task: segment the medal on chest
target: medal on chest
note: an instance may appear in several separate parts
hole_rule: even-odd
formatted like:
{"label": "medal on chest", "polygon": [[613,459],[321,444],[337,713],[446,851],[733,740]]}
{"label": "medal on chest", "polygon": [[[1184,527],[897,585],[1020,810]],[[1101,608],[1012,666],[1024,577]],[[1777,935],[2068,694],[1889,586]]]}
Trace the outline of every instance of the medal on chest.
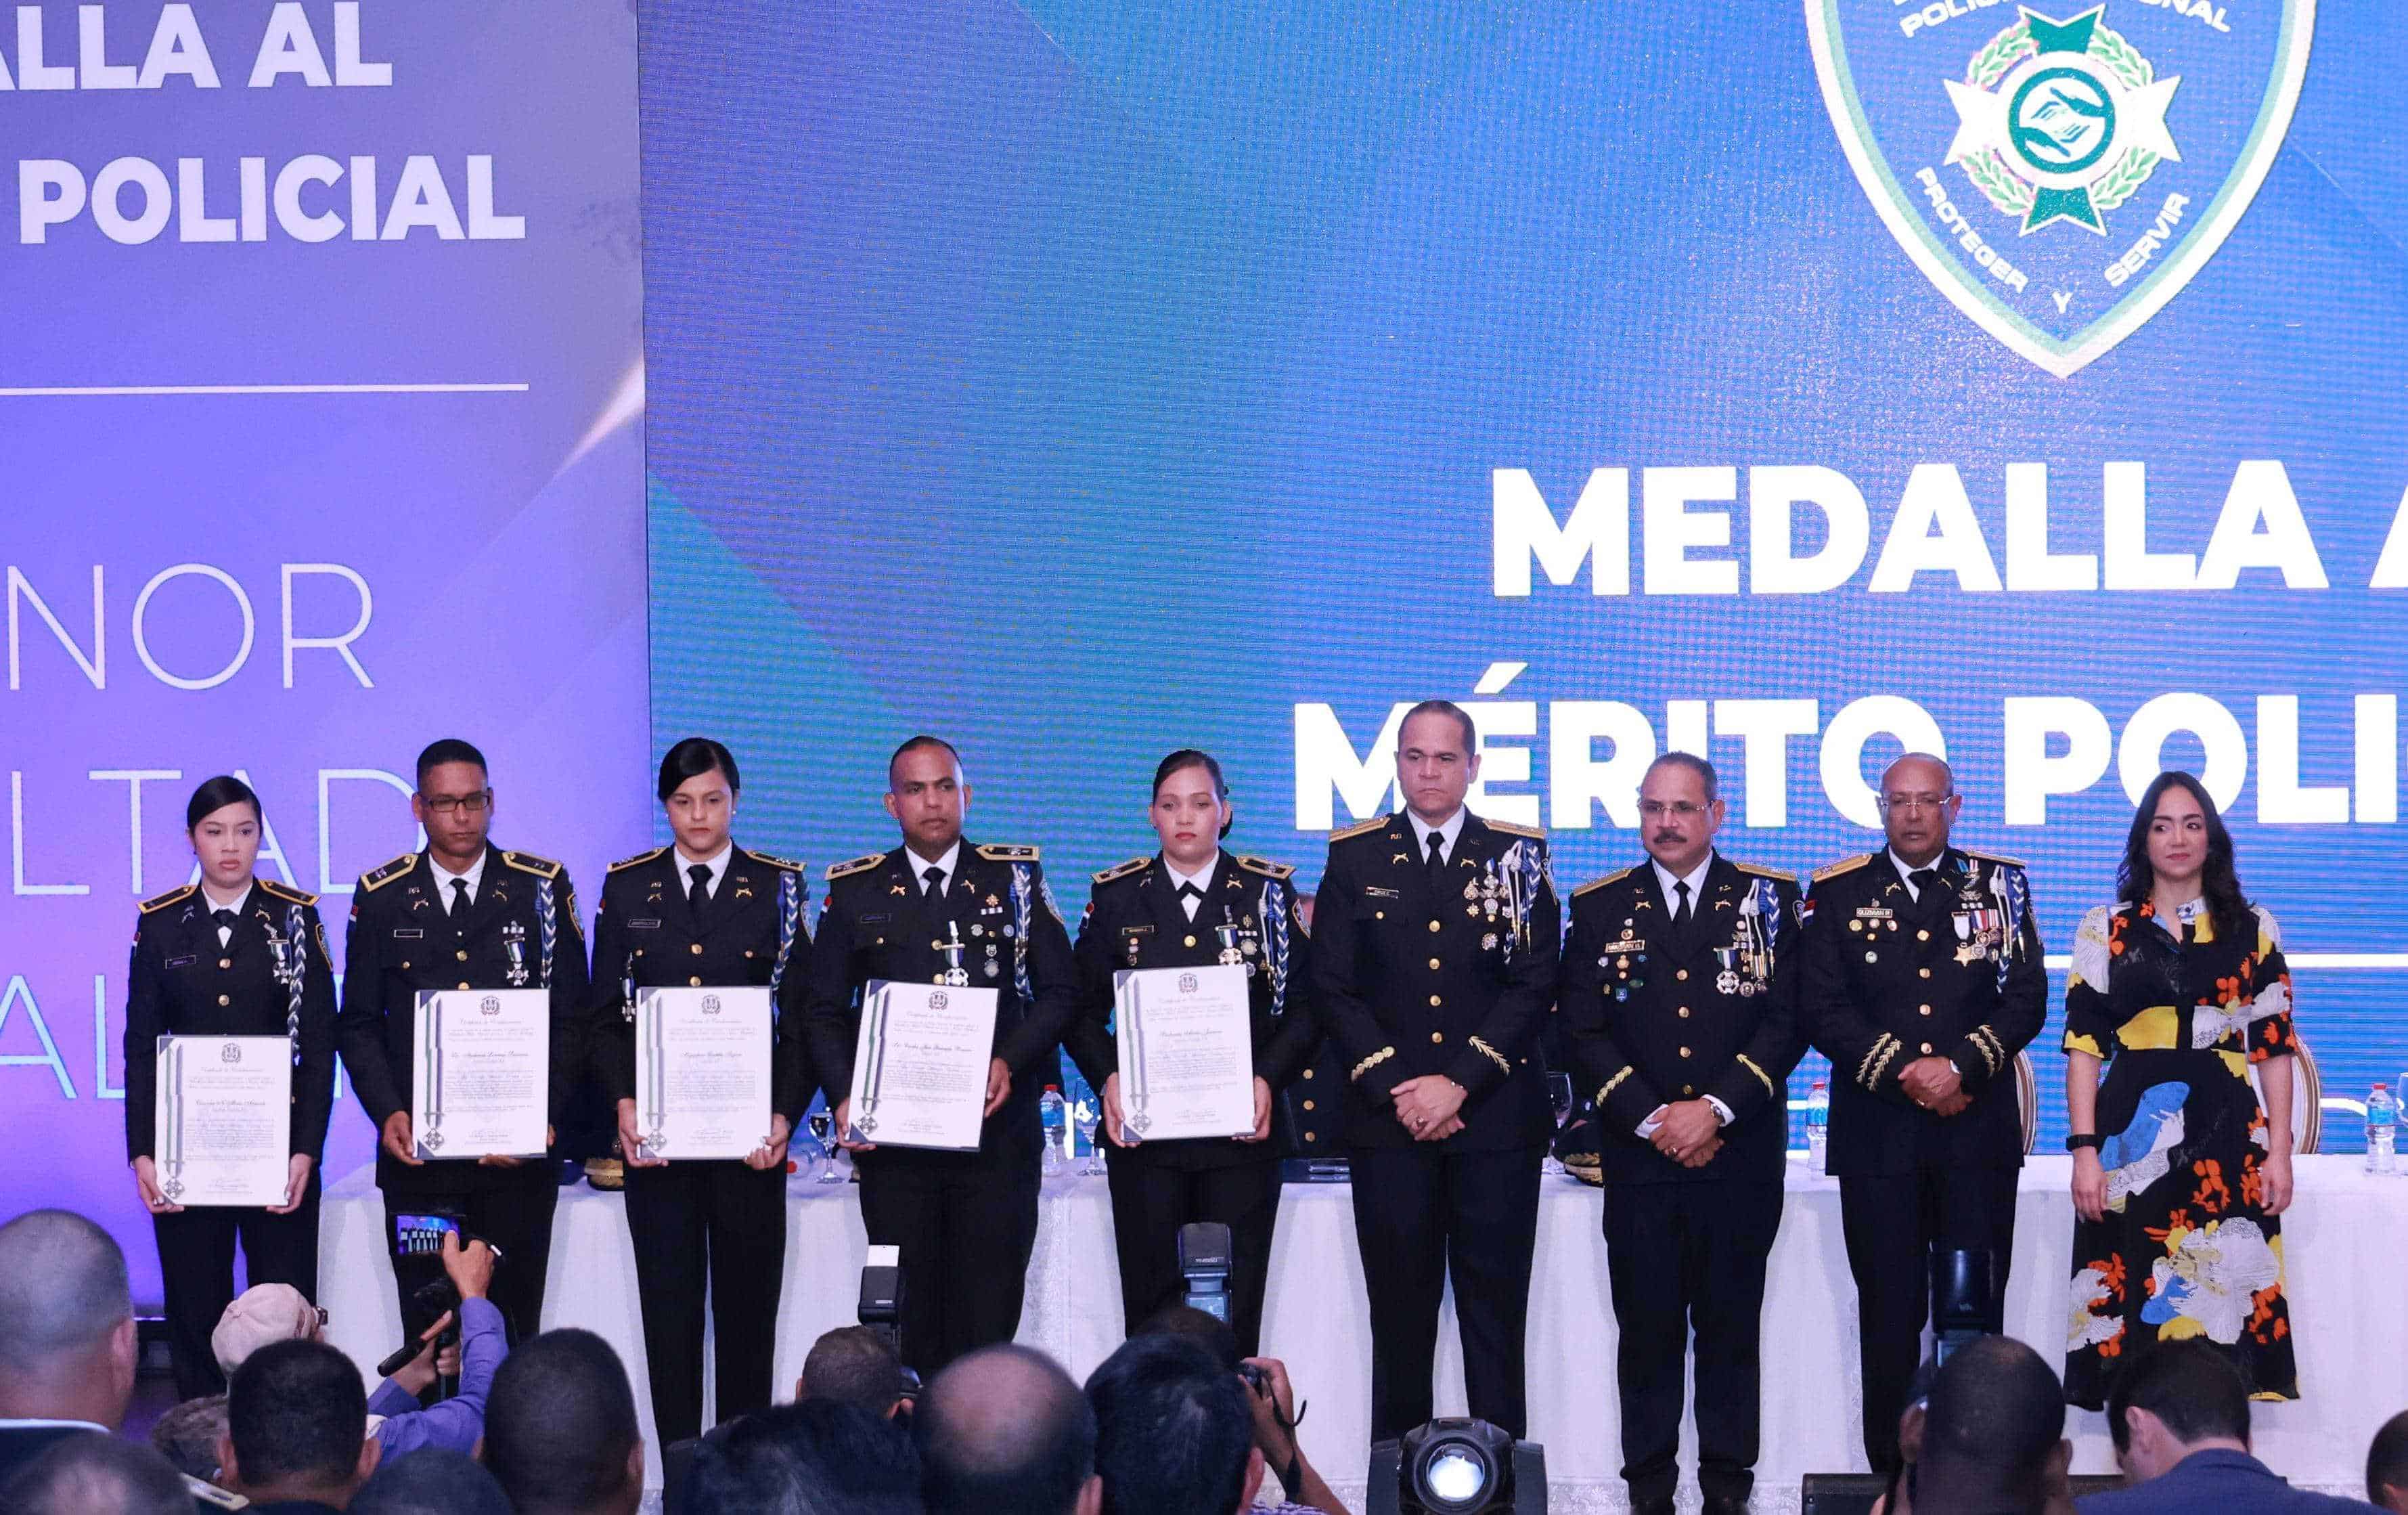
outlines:
{"label": "medal on chest", "polygon": [[502,935],[504,948],[510,963],[506,975],[510,988],[523,988],[529,982],[530,973],[526,960],[526,932],[523,924],[514,921],[505,925]]}
{"label": "medal on chest", "polygon": [[932,982],[938,985],[957,988],[969,986],[969,975],[964,965],[964,955],[970,945],[961,936],[958,921],[948,920],[947,925],[948,937],[931,942],[932,948],[943,954],[948,963],[946,970],[933,977]]}

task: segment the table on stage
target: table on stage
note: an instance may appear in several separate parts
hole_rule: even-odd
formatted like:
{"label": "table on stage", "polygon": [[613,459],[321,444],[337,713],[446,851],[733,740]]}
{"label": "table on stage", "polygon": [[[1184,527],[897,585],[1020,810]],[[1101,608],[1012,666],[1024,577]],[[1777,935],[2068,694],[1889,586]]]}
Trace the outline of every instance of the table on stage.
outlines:
{"label": "table on stage", "polygon": [[[2303,1401],[2254,1407],[2258,1455],[2294,1481],[2341,1489],[2356,1476],[2374,1430],[2408,1400],[2394,1277],[2408,1248],[2408,1180],[2366,1176],[2357,1156],[2299,1159],[2297,1202],[2283,1222]],[[1783,1228],[1771,1261],[1764,1320],[1764,1434],[1759,1509],[1792,1506],[1802,1472],[1860,1470],[1855,1303],[1842,1248],[1836,1185],[1792,1161]],[[1619,1508],[1619,1451],[1612,1371],[1615,1329],[1606,1291],[1599,1191],[1563,1176],[1545,1181],[1528,1333],[1532,1437],[1545,1444],[1559,1508]],[[1266,1350],[1285,1360],[1310,1411],[1301,1429],[1308,1455],[1340,1490],[1361,1484],[1369,1421],[1369,1336],[1346,1185],[1289,1185],[1283,1200],[1265,1323]],[[1068,1175],[1048,1181],[1021,1336],[1083,1378],[1121,1340],[1116,1270],[1104,1180]],[[651,1431],[633,1260],[621,1197],[578,1184],[561,1193],[544,1323],[591,1328],[615,1344],[634,1378],[641,1421]],[[853,1186],[815,1184],[807,1174],[791,1182],[789,1242],[775,1372],[780,1397],[790,1393],[804,1355],[820,1332],[852,1321],[866,1244]],[[364,1167],[326,1190],[322,1224],[322,1290],[333,1340],[367,1369],[398,1341],[399,1325],[372,1171]],[[2009,1331],[2061,1362],[2070,1273],[2069,1158],[2047,1156],[2026,1167],[2008,1313]],[[2071,1412],[2077,1472],[2114,1470],[2102,1416]],[[1462,1413],[1461,1364],[1450,1302],[1440,1331],[1439,1412]]]}

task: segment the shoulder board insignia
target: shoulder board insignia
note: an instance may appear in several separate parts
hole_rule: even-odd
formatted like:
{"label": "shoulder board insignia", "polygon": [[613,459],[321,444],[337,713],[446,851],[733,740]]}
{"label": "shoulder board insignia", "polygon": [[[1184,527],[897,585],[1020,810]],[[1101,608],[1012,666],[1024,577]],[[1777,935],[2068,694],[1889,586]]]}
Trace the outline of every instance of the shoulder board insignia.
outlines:
{"label": "shoulder board insignia", "polygon": [[619,860],[609,865],[609,871],[613,873],[650,862],[661,857],[669,850],[667,846],[660,846]]}
{"label": "shoulder board insignia", "polygon": [[745,848],[750,857],[761,863],[776,869],[800,873],[808,871],[803,863]]}
{"label": "shoulder board insignia", "polygon": [[867,871],[885,861],[885,854],[873,854],[829,865],[825,873],[825,878],[830,882]]}
{"label": "shoulder board insignia", "polygon": [[1581,885],[1572,891],[1572,898],[1577,898],[1587,893],[1618,882],[1636,872],[1636,864]]}
{"label": "shoulder board insignia", "polygon": [[546,878],[557,878],[563,870],[559,862],[524,853],[505,850],[501,855],[507,866]]}
{"label": "shoulder board insignia", "polygon": [[319,896],[303,891],[271,879],[256,878],[255,882],[265,893],[290,903],[305,905],[314,905]]}
{"label": "shoulder board insignia", "polygon": [[1735,866],[1743,873],[1795,884],[1797,880],[1796,873],[1746,862],[1735,862]]}
{"label": "shoulder board insignia", "polygon": [[2000,866],[2021,870],[2028,865],[2021,859],[1992,853],[1975,851],[1969,849],[1962,849],[1969,858]]}
{"label": "shoulder board insignia", "polygon": [[1289,879],[1296,870],[1291,866],[1256,857],[1241,855],[1238,859],[1240,869],[1272,879],[1283,881]]}
{"label": "shoulder board insignia", "polygon": [[1332,843],[1346,841],[1355,837],[1384,829],[1388,825],[1390,817],[1383,815],[1358,822],[1332,831],[1329,838]]}
{"label": "shoulder board insignia", "polygon": [[1094,883],[1099,885],[1108,883],[1140,871],[1152,861],[1151,856],[1134,858],[1120,864],[1094,873],[1092,876]]}
{"label": "shoulder board insignia", "polygon": [[979,857],[985,860],[1002,862],[1034,862],[1040,859],[1040,848],[1035,845],[980,844],[975,849]]}
{"label": "shoulder board insignia", "polygon": [[380,866],[362,876],[358,887],[360,891],[370,892],[408,873],[415,867],[419,855],[413,851],[399,856]]}
{"label": "shoulder board insignia", "polygon": [[1856,871],[1869,864],[1872,859],[1873,854],[1862,854],[1832,863],[1815,871],[1811,875],[1812,882],[1817,883]]}
{"label": "shoulder board insignia", "polygon": [[194,893],[199,886],[195,884],[188,884],[143,902],[140,906],[141,913],[148,914],[165,908],[182,901]]}
{"label": "shoulder board insignia", "polygon": [[1547,839],[1543,829],[1504,822],[1482,817],[1483,821],[1490,830],[1512,836],[1543,842]]}

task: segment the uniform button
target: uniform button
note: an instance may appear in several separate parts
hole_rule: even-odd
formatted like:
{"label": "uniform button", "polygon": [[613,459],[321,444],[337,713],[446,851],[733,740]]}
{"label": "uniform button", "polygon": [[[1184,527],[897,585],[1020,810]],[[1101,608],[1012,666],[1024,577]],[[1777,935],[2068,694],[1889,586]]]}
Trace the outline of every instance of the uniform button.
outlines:
{"label": "uniform button", "polygon": [[1932,1007],[1927,1003],[1919,1006],[1919,1013],[1927,1017],[1932,1014]]}
{"label": "uniform button", "polygon": [[1689,1097],[1694,1096],[1695,1092],[1693,1086],[1684,1085],[1683,1089],[1684,1097]]}
{"label": "uniform button", "polygon": [[464,949],[460,949],[455,952],[456,960],[465,961],[468,960],[468,953]]}
{"label": "uniform button", "polygon": [[1427,923],[1427,931],[1432,933],[1436,933],[1440,931],[1440,924],[1439,920],[1433,919]]}
{"label": "uniform button", "polygon": [[1431,970],[1438,970],[1441,967],[1440,960],[1437,958],[1432,958],[1428,960],[1428,965]]}
{"label": "uniform button", "polygon": [[222,993],[218,998],[218,1004],[222,1007],[230,1005],[230,996]]}
{"label": "uniform button", "polygon": [[1928,980],[1931,975],[1931,971],[1928,966],[1918,969],[1919,976]]}
{"label": "uniform button", "polygon": [[694,955],[701,955],[704,949],[702,944],[698,943],[690,944],[690,952]]}
{"label": "uniform button", "polygon": [[1317,1133],[1308,1132],[1304,1133],[1304,1140],[1308,1143],[1312,1143],[1317,1141]]}
{"label": "uniform button", "polygon": [[1440,1032],[1432,1032],[1431,1037],[1433,1044],[1442,1044],[1443,1040],[1443,1035]]}
{"label": "uniform button", "polygon": [[1920,1049],[1922,1053],[1928,1055],[1932,1053],[1933,1049],[1929,1043],[1920,1044]]}
{"label": "uniform button", "polygon": [[1433,993],[1428,999],[1429,1006],[1436,1007],[1440,1006],[1442,1003],[1441,997]]}
{"label": "uniform button", "polygon": [[1302,1107],[1305,1111],[1310,1112],[1315,1108],[1314,1102],[1310,1100],[1302,1101]]}
{"label": "uniform button", "polygon": [[1680,1018],[1688,1018],[1691,1013],[1689,1007],[1684,1006],[1678,1009],[1677,1013]]}
{"label": "uniform button", "polygon": [[1183,942],[1184,945],[1191,948],[1197,945],[1197,939],[1194,935],[1190,934],[1184,937]]}
{"label": "uniform button", "polygon": [[1681,1046],[1678,1050],[1678,1055],[1683,1059],[1689,1059],[1692,1055],[1691,1049],[1686,1046]]}
{"label": "uniform button", "polygon": [[1676,979],[1682,981],[1686,981],[1689,976],[1687,969],[1680,969],[1676,971]]}
{"label": "uniform button", "polygon": [[467,982],[462,981],[457,987],[459,990],[464,991],[469,990],[471,987]]}
{"label": "uniform button", "polygon": [[755,956],[752,950],[747,949],[743,955],[748,960],[752,959]]}
{"label": "uniform button", "polygon": [[639,958],[645,955],[645,949],[638,948],[635,952],[635,956]]}
{"label": "uniform button", "polygon": [[1917,941],[1928,941],[1930,933],[1928,929],[1918,930],[1917,936]]}
{"label": "uniform button", "polygon": [[221,959],[219,962],[219,966],[222,970],[227,970],[231,968],[231,959]]}
{"label": "uniform button", "polygon": [[702,983],[702,979],[698,976],[694,976],[690,978],[690,987],[701,987]]}
{"label": "uniform button", "polygon": [[408,970],[411,965],[409,961],[404,960],[400,965],[401,969],[405,971]]}
{"label": "uniform button", "polygon": [[1307,1068],[1302,1071],[1302,1077],[1309,1079],[1314,1077],[1314,1070],[1311,1068]]}
{"label": "uniform button", "polygon": [[[1384,919],[1384,910],[1375,911],[1375,919]],[[1435,931],[1435,922],[1432,928]]]}

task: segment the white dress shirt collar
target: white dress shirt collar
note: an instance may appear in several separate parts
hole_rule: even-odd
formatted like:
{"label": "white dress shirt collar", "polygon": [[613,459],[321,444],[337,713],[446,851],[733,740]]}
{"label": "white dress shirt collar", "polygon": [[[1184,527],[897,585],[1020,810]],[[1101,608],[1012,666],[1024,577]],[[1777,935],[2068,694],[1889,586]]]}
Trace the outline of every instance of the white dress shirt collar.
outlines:
{"label": "white dress shirt collar", "polygon": [[[1912,899],[1919,902],[1920,889],[1911,877],[1914,868],[1909,864],[1892,849],[1887,849],[1887,856]],[[1946,851],[1944,846],[1941,853],[1921,866],[1936,872],[1945,860]]]}
{"label": "white dress shirt collar", "polygon": [[958,838],[941,858],[932,863],[909,848],[905,848],[907,865],[911,871],[917,891],[924,898],[927,893],[926,870],[933,865],[941,872],[940,886],[949,890],[956,881],[961,844]]}
{"label": "white dress shirt collar", "polygon": [[452,909],[453,901],[452,885],[454,880],[466,881],[471,902],[480,896],[481,879],[490,849],[480,849],[475,862],[466,871],[455,873],[438,861],[431,851],[427,855],[428,865],[435,880],[438,901],[447,913]]}
{"label": "white dress shirt collar", "polygon": [[[1193,921],[1203,900],[1209,897],[1213,878],[1219,863],[1218,852],[1201,872],[1192,875],[1184,873],[1164,855],[1163,867],[1174,896],[1180,902],[1189,920]],[[1193,885],[1198,895],[1192,897],[1180,897],[1177,892],[1182,885]]]}
{"label": "white dress shirt collar", "polygon": [[698,864],[710,870],[705,887],[706,898],[712,897],[732,858],[733,844],[731,840],[726,842],[709,858],[691,858],[681,848],[673,848],[678,871],[689,888],[691,884],[690,869]]}
{"label": "white dress shirt collar", "polygon": [[1441,858],[1450,863],[1454,860],[1457,842],[1464,828],[1468,812],[1464,807],[1459,806],[1442,826],[1432,827],[1409,809],[1405,814],[1415,837],[1416,860],[1426,861],[1430,837],[1434,833],[1441,838]]}
{"label": "white dress shirt collar", "polygon": [[1685,875],[1674,875],[1660,862],[1651,858],[1651,866],[1658,883],[1660,894],[1669,913],[1677,913],[1680,904],[1675,884],[1684,883],[1688,884],[1690,904],[1693,914],[1701,906],[1703,886],[1713,861],[1713,854],[1711,849],[1697,868]]}
{"label": "white dress shirt collar", "polygon": [[210,915],[221,909],[233,911],[237,916],[242,916],[255,887],[255,882],[247,881],[240,893],[229,901],[222,901],[205,882],[201,887],[205,909]]}

